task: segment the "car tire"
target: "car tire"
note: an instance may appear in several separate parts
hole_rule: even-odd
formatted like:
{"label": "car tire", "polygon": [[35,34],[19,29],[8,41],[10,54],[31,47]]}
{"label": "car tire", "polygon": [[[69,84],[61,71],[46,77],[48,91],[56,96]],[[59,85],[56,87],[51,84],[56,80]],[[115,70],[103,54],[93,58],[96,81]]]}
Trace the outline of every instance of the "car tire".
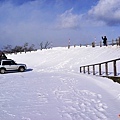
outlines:
{"label": "car tire", "polygon": [[24,72],[25,70],[25,68],[23,67],[19,67],[19,72]]}
{"label": "car tire", "polygon": [[3,68],[1,68],[0,71],[1,74],[4,74],[5,73],[5,69]]}

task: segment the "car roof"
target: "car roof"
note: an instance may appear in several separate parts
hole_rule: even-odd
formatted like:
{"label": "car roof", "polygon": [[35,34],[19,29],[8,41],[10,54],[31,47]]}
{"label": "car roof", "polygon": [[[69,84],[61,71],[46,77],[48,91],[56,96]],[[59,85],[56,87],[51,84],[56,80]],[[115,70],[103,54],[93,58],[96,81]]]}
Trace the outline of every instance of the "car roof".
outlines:
{"label": "car roof", "polygon": [[5,60],[3,61],[8,61],[12,60],[13,61],[12,59],[0,59],[0,61]]}

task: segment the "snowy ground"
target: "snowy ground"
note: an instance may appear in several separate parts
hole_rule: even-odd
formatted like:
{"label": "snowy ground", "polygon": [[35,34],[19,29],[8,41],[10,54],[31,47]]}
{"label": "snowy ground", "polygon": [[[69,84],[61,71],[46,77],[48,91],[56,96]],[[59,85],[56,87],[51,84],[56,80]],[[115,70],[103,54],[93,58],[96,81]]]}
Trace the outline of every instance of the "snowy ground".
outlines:
{"label": "snowy ground", "polygon": [[[28,67],[27,71],[23,73],[16,72],[12,73],[0,74],[0,120],[120,120],[119,113],[120,115],[120,84],[113,82],[106,78],[84,74],[79,74],[79,66],[83,65],[101,62],[117,58],[120,58],[120,48],[115,46],[113,47],[109,46],[107,47],[94,47],[96,48],[88,47],[75,47],[77,48],[72,47],[69,49],[63,47],[57,47],[52,49],[33,52],[29,53],[25,53],[14,55],[8,55],[8,58],[14,59],[17,63],[26,63]],[[120,63],[117,63],[119,67]]]}

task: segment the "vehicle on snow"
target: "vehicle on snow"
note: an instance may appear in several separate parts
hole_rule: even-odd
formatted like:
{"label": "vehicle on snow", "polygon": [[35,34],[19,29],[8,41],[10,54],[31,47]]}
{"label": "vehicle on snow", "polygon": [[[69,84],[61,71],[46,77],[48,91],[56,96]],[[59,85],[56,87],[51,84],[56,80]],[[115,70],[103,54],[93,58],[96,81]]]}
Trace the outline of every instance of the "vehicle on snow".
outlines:
{"label": "vehicle on snow", "polygon": [[9,59],[1,59],[0,62],[0,73],[3,74],[7,71],[15,71],[16,70],[20,72],[24,72],[27,68],[26,64],[19,64],[14,61],[15,60]]}

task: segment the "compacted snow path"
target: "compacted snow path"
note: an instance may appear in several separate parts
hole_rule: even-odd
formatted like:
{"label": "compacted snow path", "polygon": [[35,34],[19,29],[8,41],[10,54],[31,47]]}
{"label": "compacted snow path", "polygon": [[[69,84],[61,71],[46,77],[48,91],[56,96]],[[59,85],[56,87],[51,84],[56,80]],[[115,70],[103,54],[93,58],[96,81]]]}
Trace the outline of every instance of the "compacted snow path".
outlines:
{"label": "compacted snow path", "polygon": [[[12,73],[1,74],[0,77],[0,120],[120,120],[119,113],[120,115],[120,85],[106,78],[103,78],[96,76],[80,74],[79,71],[79,66],[81,65],[113,59],[119,57],[120,50],[116,47],[111,47],[113,48],[107,47],[100,48],[82,47],[83,48],[76,47],[69,50],[66,48],[55,48],[48,50],[38,51],[29,53],[25,53],[14,55],[8,55],[8,57],[13,59],[18,62],[26,63],[28,67],[27,71],[23,73],[16,72]],[[99,54],[97,54],[101,51],[105,51]],[[108,57],[104,55],[107,53]]]}

